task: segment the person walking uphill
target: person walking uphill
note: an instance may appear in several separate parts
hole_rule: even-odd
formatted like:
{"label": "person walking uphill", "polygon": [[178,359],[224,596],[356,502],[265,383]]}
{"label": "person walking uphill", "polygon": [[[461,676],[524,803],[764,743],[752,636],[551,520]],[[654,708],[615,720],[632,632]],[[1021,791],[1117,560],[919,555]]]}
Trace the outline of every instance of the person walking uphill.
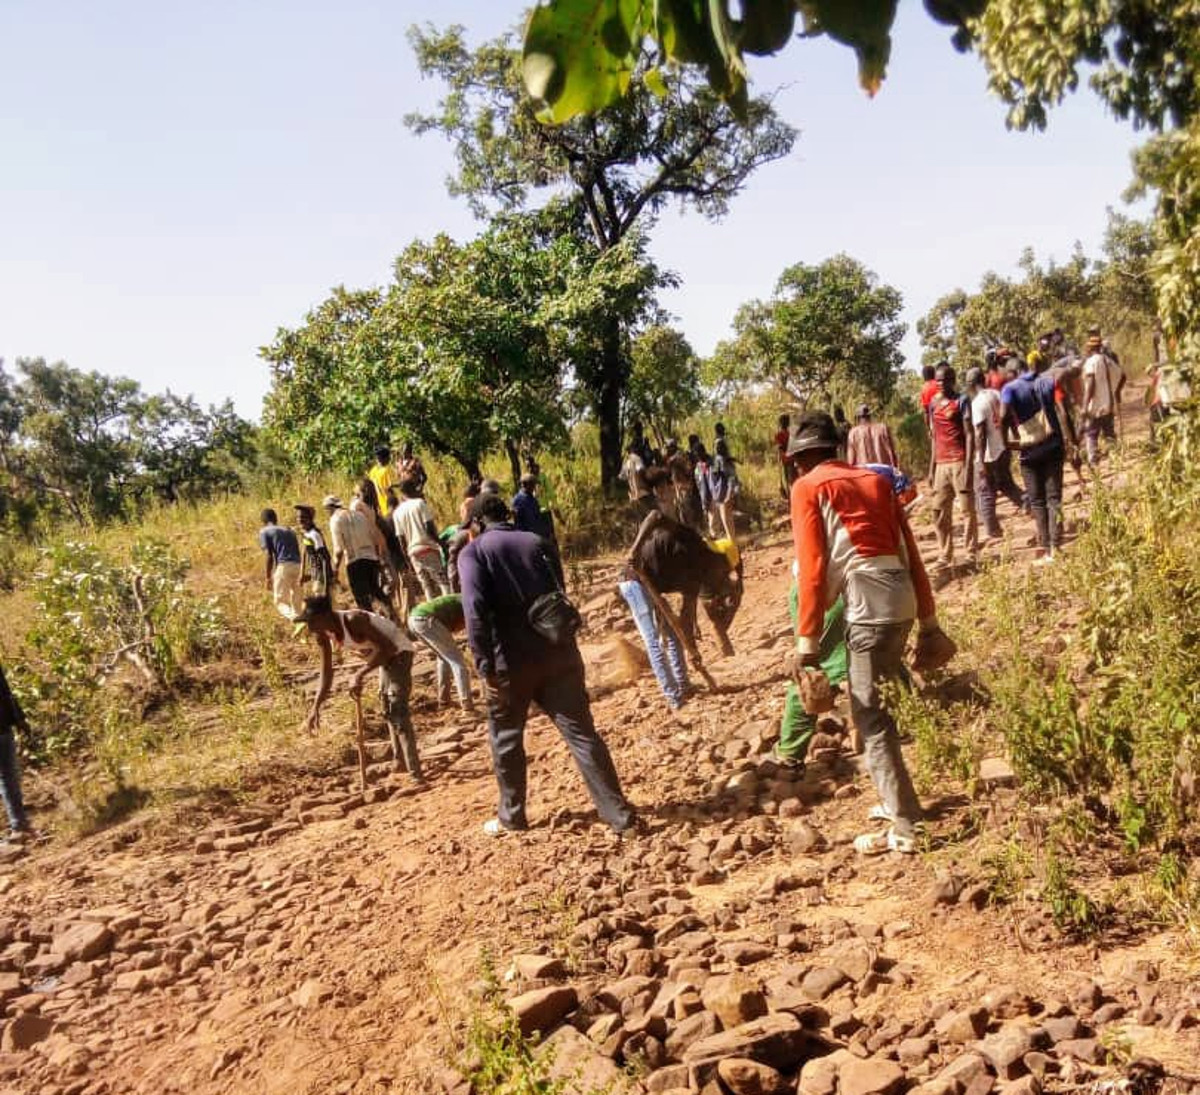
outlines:
{"label": "person walking uphill", "polygon": [[899,459],[890,428],[885,422],[872,422],[870,406],[862,403],[857,410],[857,424],[850,430],[847,441],[847,463],[854,465],[879,464],[890,466],[899,466]]}
{"label": "person walking uphill", "polygon": [[321,709],[332,688],[333,676],[332,645],[356,650],[365,660],[352,680],[348,691],[356,698],[360,697],[367,675],[378,668],[380,692],[391,740],[394,767],[398,770],[407,770],[417,783],[424,783],[409,706],[412,681],[413,643],[393,621],[377,614],[360,610],[335,611],[328,597],[307,598],[303,609],[296,622],[306,624],[321,651],[321,671],[318,689],[303,729],[313,733],[319,728]]}
{"label": "person walking uphill", "polygon": [[262,527],[259,534],[259,543],[266,555],[266,582],[276,608],[286,619],[293,620],[301,609],[302,569],[299,541],[294,531],[278,525],[276,512],[269,508],[261,512]]}
{"label": "person walking uphill", "polygon": [[974,493],[975,443],[969,399],[957,391],[955,370],[946,363],[937,368],[938,390],[929,403],[929,417],[932,442],[930,477],[933,493],[933,510],[939,551],[938,569],[947,572],[952,568],[954,553],[954,507],[957,502],[965,518],[965,546],[972,559],[978,554],[978,532]]}
{"label": "person walking uphill", "polygon": [[854,468],[836,459],[839,435],[829,415],[817,412],[806,415],[797,430],[792,449],[801,473],[791,492],[791,519],[798,575],[797,657],[803,670],[817,670],[826,654],[829,609],[844,595],[851,717],[862,734],[866,766],[883,804],[870,815],[891,822],[885,832],[862,834],[854,844],[861,854],[915,851],[915,834],[922,811],[902,756],[896,725],[879,692],[882,682],[904,678],[903,653],[915,618],[921,620],[916,661],[925,661],[939,642],[947,643],[937,624],[932,590],[914,538],[888,479],[866,468]]}
{"label": "person walking uphill", "polygon": [[10,689],[2,667],[0,665],[0,792],[8,820],[10,840],[20,840],[29,829],[21,788],[15,731],[20,729],[28,733],[28,725],[21,707]]}
{"label": "person walking uphill", "polygon": [[427,600],[451,594],[451,586],[443,561],[434,512],[422,495],[415,480],[403,480],[400,488],[403,499],[393,514],[395,533],[413,569]]}
{"label": "person walking uphill", "polygon": [[489,733],[499,792],[498,816],[485,824],[484,831],[492,835],[527,828],[524,732],[530,704],[536,702],[557,725],[580,770],[600,817],[619,834],[637,825],[635,812],[624,796],[608,748],[595,730],[586,689],[583,662],[572,633],[559,633],[550,638],[531,623],[530,608],[562,588],[547,546],[542,538],[512,527],[507,506],[498,495],[480,495],[472,509],[472,523],[478,535],[461,553],[458,563],[468,636],[477,671],[486,683]]}
{"label": "person walking uphill", "polygon": [[1005,443],[1001,426],[1003,409],[999,393],[993,389],[986,387],[983,371],[976,366],[968,370],[965,378],[967,393],[970,398],[977,459],[976,470],[976,496],[987,539],[999,539],[1003,534],[996,510],[997,496],[1002,495],[1008,498],[1019,511],[1023,508],[1022,493],[1013,480],[1011,469],[1011,455]]}
{"label": "person walking uphill", "polygon": [[1070,416],[1059,411],[1064,396],[1060,387],[1045,371],[1049,363],[1045,355],[1034,349],[1028,356],[1028,370],[1007,384],[1001,392],[1004,427],[1013,440],[1008,445],[1019,452],[1020,467],[1037,532],[1039,547],[1035,565],[1044,565],[1053,561],[1054,551],[1060,544],[1063,473],[1066,451],[1064,429],[1074,447],[1078,443]]}

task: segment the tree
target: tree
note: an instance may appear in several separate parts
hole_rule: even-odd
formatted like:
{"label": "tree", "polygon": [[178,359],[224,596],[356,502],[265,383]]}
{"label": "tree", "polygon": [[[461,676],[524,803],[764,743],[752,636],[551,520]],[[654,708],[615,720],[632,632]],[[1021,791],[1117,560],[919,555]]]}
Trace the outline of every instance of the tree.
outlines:
{"label": "tree", "polygon": [[650,327],[637,336],[633,343],[632,368],[626,395],[626,420],[639,421],[649,426],[662,446],[669,437],[675,435],[677,425],[700,409],[703,399],[701,392],[698,361],[690,344],[682,333],[662,324]]}
{"label": "tree", "polygon": [[1020,276],[1011,279],[992,272],[985,274],[976,293],[968,294],[958,288],[939,299],[917,325],[923,348],[923,362],[950,360],[960,371],[982,363],[987,346],[1003,342],[1023,354],[1033,347],[1041,333],[1061,326],[1069,340],[1082,345],[1087,327],[1100,322],[1107,331],[1136,332],[1154,324],[1154,308],[1148,272],[1149,225],[1111,212],[1103,260],[1090,260],[1077,245],[1068,262],[1040,264],[1031,248],[1024,249],[1019,261]]}
{"label": "tree", "polygon": [[968,302],[967,294],[961,289],[955,289],[939,298],[924,317],[917,320],[916,330],[922,346],[922,365],[934,365],[950,358],[955,352],[958,324]]}
{"label": "tree", "polygon": [[[756,168],[790,152],[796,133],[777,118],[768,100],[747,101],[739,119],[700,79],[686,73],[664,83],[645,56],[620,83],[624,96],[594,116],[551,128],[538,123],[536,107],[523,92],[520,54],[511,36],[468,50],[460,26],[441,31],[429,27],[409,32],[422,74],[440,79],[448,90],[433,114],[409,116],[408,123],[417,133],[440,132],[452,141],[459,169],[448,185],[452,193],[466,196],[476,214],[528,208],[536,191],[546,190],[569,201],[600,255],[615,247],[636,231],[644,231],[672,200],[709,218],[719,218]],[[602,482],[614,484],[622,460],[621,411],[628,370],[629,332],[614,315],[601,338],[598,355],[580,379],[586,385],[600,432]]]}
{"label": "tree", "polygon": [[43,508],[53,502],[62,505],[75,520],[104,520],[128,514],[154,495],[172,502],[183,496],[200,497],[238,485],[236,463],[246,458],[252,449],[252,427],[234,413],[230,402],[204,410],[191,397],[181,398],[169,392],[148,397],[134,380],[78,371],[63,363],[48,364],[41,358],[16,361],[21,378],[14,385],[0,369],[0,468],[6,473],[15,493],[37,500]]}
{"label": "tree", "polygon": [[603,254],[575,233],[554,231],[546,215],[504,218],[478,239],[462,245],[443,235],[430,242],[415,241],[395,260],[393,281],[385,291],[350,292],[340,287],[295,330],[280,330],[274,343],[261,351],[274,370],[265,416],[273,434],[304,468],[359,471],[376,444],[397,434],[458,462],[469,477],[479,478],[482,457],[503,444],[515,466],[519,449],[549,447],[565,442],[565,412],[560,395],[566,373],[588,378],[613,315],[632,324],[645,311],[662,276],[647,260],[636,235]]}
{"label": "tree", "polygon": [[817,265],[796,264],[784,270],[769,301],[752,301],[740,307],[734,319],[735,338],[715,355],[728,374],[744,382],[776,385],[803,405],[818,398],[827,402],[835,397],[867,398],[879,404],[889,399],[904,361],[899,347],[906,327],[899,319],[903,299],[897,289],[880,283],[876,275],[848,255],[837,255]]}
{"label": "tree", "polygon": [[[954,47],[977,52],[989,72],[989,88],[1010,105],[1009,125],[1018,128],[1044,128],[1049,109],[1078,87],[1082,75],[1116,116],[1156,132],[1136,157],[1133,195],[1156,193],[1155,249],[1150,268],[1162,324],[1183,358],[1200,363],[1200,28],[1200,6],[1193,0],[1074,0],[924,0],[933,18],[954,27]],[[545,0],[528,23],[525,40],[525,82],[545,121],[556,122],[603,109],[622,97],[649,39],[660,63],[703,70],[713,91],[738,107],[745,94],[745,56],[780,50],[790,40],[797,9],[803,17],[805,36],[823,32],[857,50],[862,85],[873,94],[885,72],[897,0],[738,0],[739,19],[725,0],[702,4],[663,0],[629,4],[621,0]]]}

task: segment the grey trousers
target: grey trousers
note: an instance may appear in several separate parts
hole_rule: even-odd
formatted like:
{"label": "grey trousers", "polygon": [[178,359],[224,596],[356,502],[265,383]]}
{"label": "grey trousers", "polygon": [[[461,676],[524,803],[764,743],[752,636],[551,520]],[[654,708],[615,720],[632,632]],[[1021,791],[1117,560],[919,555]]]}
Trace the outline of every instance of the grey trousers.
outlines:
{"label": "grey trousers", "polygon": [[902,755],[895,721],[883,705],[878,686],[882,681],[905,679],[903,656],[912,621],[885,624],[849,624],[847,634],[849,657],[848,681],[851,715],[862,737],[865,763],[880,798],[892,817],[895,830],[900,836],[911,836],[923,812]]}
{"label": "grey trousers", "polygon": [[555,723],[574,758],[600,817],[617,832],[632,826],[636,815],[623,793],[609,750],[595,729],[585,684],[584,667],[577,650],[567,650],[561,655],[518,669],[502,682],[497,696],[489,696],[489,734],[499,793],[498,819],[506,829],[526,829],[526,758],[523,735],[530,705],[536,702]]}
{"label": "grey trousers", "polygon": [[416,781],[422,782],[424,778],[419,758],[415,733],[411,717],[409,702],[411,690],[413,653],[409,651],[402,651],[391,662],[379,668],[380,691],[392,746],[394,766],[407,770]]}

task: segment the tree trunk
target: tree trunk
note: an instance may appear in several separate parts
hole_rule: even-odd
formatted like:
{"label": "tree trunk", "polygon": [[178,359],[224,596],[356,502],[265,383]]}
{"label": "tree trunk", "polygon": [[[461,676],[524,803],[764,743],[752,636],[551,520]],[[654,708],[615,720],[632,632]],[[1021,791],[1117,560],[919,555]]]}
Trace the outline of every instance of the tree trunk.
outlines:
{"label": "tree trunk", "polygon": [[604,491],[610,494],[616,493],[622,457],[621,401],[624,389],[624,364],[621,353],[620,326],[613,320],[605,333],[595,407],[599,429],[601,473],[601,484]]}
{"label": "tree trunk", "polygon": [[514,492],[520,489],[521,469],[520,455],[517,444],[510,438],[504,438],[504,447],[509,460]]}
{"label": "tree trunk", "polygon": [[467,476],[469,481],[477,483],[481,481],[483,477],[479,463],[477,458],[465,455],[459,452],[454,452],[451,454],[464,470]]}

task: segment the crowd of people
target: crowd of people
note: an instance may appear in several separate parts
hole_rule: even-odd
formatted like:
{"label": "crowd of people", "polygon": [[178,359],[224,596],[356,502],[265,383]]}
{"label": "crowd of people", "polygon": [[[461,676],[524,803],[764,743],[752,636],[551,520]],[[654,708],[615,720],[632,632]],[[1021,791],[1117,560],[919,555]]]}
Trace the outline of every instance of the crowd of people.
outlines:
{"label": "crowd of people", "polygon": [[[947,361],[925,369],[920,402],[932,449],[928,480],[938,546],[934,578],[927,574],[906,516],[916,494],[889,428],[861,404],[852,427],[842,416],[808,411],[796,425],[784,414],[774,437],[795,547],[789,609],[797,642],[772,761],[785,769],[803,768],[824,696],[843,687],[880,802],[869,817],[879,824],[855,841],[861,853],[912,852],[921,811],[901,754],[896,725],[881,697],[889,681],[906,679],[904,653],[915,625],[917,669],[941,666],[954,649],[937,624],[934,596],[938,576],[952,567],[960,520],[965,551],[974,557],[981,542],[1001,535],[996,502],[1002,496],[1035,519],[1039,566],[1052,561],[1060,541],[1064,465],[1094,465],[1119,436],[1124,370],[1095,327],[1080,354],[1056,331],[1042,336],[1024,359],[1003,345],[989,351],[984,366],[968,368],[960,390],[956,370]],[[273,508],[261,513],[266,587],[279,613],[314,640],[322,668],[305,727],[315,732],[333,686],[335,649],[350,649],[362,657],[348,688],[358,703],[373,671],[397,766],[424,783],[410,703],[415,652],[424,648],[435,658],[438,705],[456,704],[469,720],[484,706],[499,796],[498,812],[484,827],[495,835],[527,827],[524,729],[534,703],[552,719],[567,742],[600,817],[620,834],[640,826],[592,716],[576,634],[582,620],[566,595],[553,512],[542,504],[550,486],[533,460],[509,503],[495,479],[474,480],[464,491],[455,523],[442,527],[424,492],[428,476],[408,443],[397,456],[380,446],[347,505],[335,494],[322,499],[329,534],[317,527],[317,506],[296,503],[294,528],[281,525]],[[636,550],[649,528],[670,527],[681,552],[704,544],[695,584],[701,598],[724,599],[726,626],[740,601],[742,571],[734,517],[741,484],[724,427],[718,422],[711,452],[697,434],[656,450],[635,424],[621,471],[639,527],[618,584],[670,711],[679,710],[694,692],[688,661],[695,656],[695,611],[682,624],[636,563]],[[29,827],[20,791],[14,734],[25,719],[0,670],[0,789],[15,839]],[[344,584],[355,607],[337,608],[338,591]],[[1016,452],[1022,483],[1013,480],[1012,453]]]}
{"label": "crowd of people", "polygon": [[[509,503],[492,479],[469,485],[456,524],[440,531],[419,477],[404,473],[420,463],[407,451],[400,465],[382,448],[348,508],[335,496],[325,498],[330,547],[313,523],[314,507],[297,504],[298,533],[280,527],[273,511],[264,511],[260,543],[267,557],[268,585],[279,611],[312,637],[321,655],[320,680],[305,727],[316,731],[333,683],[334,649],[347,648],[362,656],[348,688],[358,698],[370,673],[378,672],[380,697],[398,766],[423,783],[410,705],[414,651],[422,645],[437,658],[436,687],[440,703],[454,696],[468,718],[477,711],[474,681],[479,681],[498,789],[498,809],[483,829],[494,836],[527,828],[525,726],[533,704],[546,713],[562,733],[600,817],[618,834],[640,827],[591,712],[583,660],[576,638],[581,619],[566,595],[552,514],[538,500],[544,479],[534,464]],[[853,429],[822,413],[807,413],[795,428],[781,419],[783,480],[788,486],[796,562],[790,602],[797,642],[773,763],[793,770],[802,768],[817,720],[806,699],[814,675],[848,690],[851,711],[881,803],[871,818],[882,823],[856,843],[862,853],[912,852],[920,811],[880,689],[887,680],[904,676],[903,655],[910,630],[918,626],[917,661],[929,662],[948,641],[937,627],[932,591],[904,513],[912,485],[900,470],[891,433],[862,406]],[[700,597],[724,595],[742,579],[732,504],[738,493],[737,469],[723,425],[718,425],[712,454],[697,435],[682,449],[673,439],[659,452],[634,428],[622,472],[639,528],[618,584],[670,710],[679,710],[694,692],[687,660],[695,650],[694,615],[685,628],[634,561],[646,528],[667,525],[689,543],[703,542],[707,575],[699,578]],[[334,599],[343,571],[355,608],[338,609]],[[470,664],[456,635],[465,635]]]}
{"label": "crowd of people", "polygon": [[676,439],[668,438],[661,452],[651,445],[639,423],[633,424],[620,477],[627,485],[630,502],[639,520],[657,508],[667,507],[675,519],[700,533],[733,541],[736,527],[735,509],[741,490],[736,461],[732,455],[724,423],[717,422],[712,456],[698,434],[688,435],[686,449],[681,449]]}

